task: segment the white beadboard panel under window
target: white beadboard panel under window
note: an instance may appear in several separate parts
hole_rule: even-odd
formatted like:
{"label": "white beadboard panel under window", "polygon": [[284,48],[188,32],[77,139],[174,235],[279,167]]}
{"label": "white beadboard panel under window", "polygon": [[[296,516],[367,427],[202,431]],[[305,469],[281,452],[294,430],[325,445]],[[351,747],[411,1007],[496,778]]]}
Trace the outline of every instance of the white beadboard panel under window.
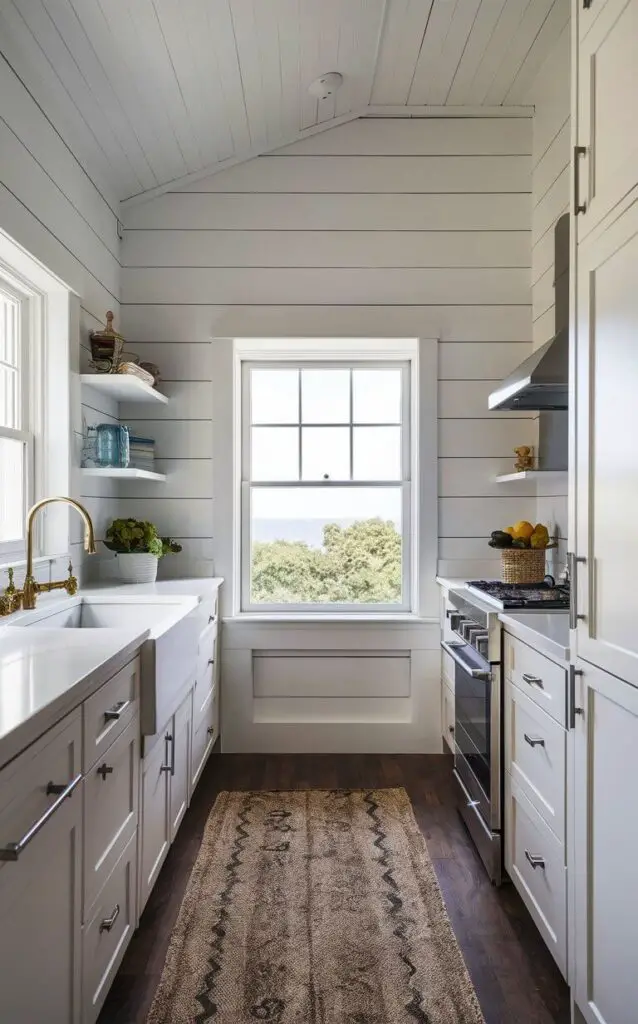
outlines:
{"label": "white beadboard panel under window", "polygon": [[[103,327],[105,310],[111,308],[119,321],[119,274],[118,203],[105,185],[98,170],[99,178],[77,158],[45,114],[39,100],[30,93],[9,62],[3,59],[0,63],[0,90],[3,106],[0,128],[0,227],[79,296],[79,321],[74,325],[70,342],[72,371],[79,371],[80,345],[88,346],[88,332]],[[72,457],[72,495],[81,499],[87,491],[86,480],[78,475],[83,415],[91,423],[112,421],[114,410],[111,404],[101,404],[93,397],[85,408],[80,408],[81,396],[78,386],[71,391]],[[104,481],[96,513],[100,530],[111,512],[115,511],[115,484]],[[80,576],[84,555],[80,544],[82,525],[79,518],[72,513],[69,518],[71,533],[71,552]],[[55,576],[64,575],[66,564],[55,565]],[[86,560],[87,569],[90,573],[95,565],[94,560]],[[37,570],[44,580],[50,571],[46,568]]]}
{"label": "white beadboard panel under window", "polygon": [[[142,435],[155,437],[161,460],[211,459],[216,408],[206,406],[213,345],[234,337],[434,337],[439,339],[439,442],[441,494],[439,535],[457,534],[477,541],[478,549],[467,556],[468,569],[494,558],[484,539],[496,527],[526,514],[530,496],[497,492],[492,477],[512,466],[514,445],[535,442],[535,417],[501,417],[486,410],[490,387],[529,353],[532,328],[530,283],[532,126],[529,118],[356,120],[127,210],[122,250],[123,332],[133,350],[158,363],[173,404],[161,412],[138,409],[128,424]],[[149,509],[176,533],[181,507],[186,521],[214,541],[214,503],[197,498],[192,482],[198,470],[180,466],[163,499],[129,485],[126,509]],[[461,575],[464,555],[440,556],[458,563]],[[184,502],[175,500],[182,485]]]}

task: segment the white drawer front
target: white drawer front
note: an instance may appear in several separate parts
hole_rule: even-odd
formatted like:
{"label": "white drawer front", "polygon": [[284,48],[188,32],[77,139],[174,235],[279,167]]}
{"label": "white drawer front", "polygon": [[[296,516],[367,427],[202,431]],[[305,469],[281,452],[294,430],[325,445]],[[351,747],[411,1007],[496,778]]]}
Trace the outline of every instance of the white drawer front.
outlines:
{"label": "white drawer front", "polygon": [[140,658],[135,658],[83,703],[84,739],[84,770],[87,771],[126,727],[137,713],[139,698]]}
{"label": "white drawer front", "polygon": [[565,849],[507,773],[505,777],[506,817],[505,865],[509,875],[520,894],[564,976],[566,971],[567,917]]}
{"label": "white drawer front", "polygon": [[137,834],[133,834],[102,889],[91,919],[84,928],[82,948],[83,960],[83,1024],[92,1024],[96,1019],[136,926]]}
{"label": "white drawer front", "polygon": [[[40,739],[7,765],[0,773],[0,847],[5,848],[17,843],[42,817],[60,796],[59,788],[53,793],[49,788],[49,783],[53,783],[55,787],[70,787],[81,775],[81,714],[79,708],[67,716]],[[76,782],[72,799],[81,801],[81,783]],[[0,872],[12,867],[9,861],[0,861]],[[28,860],[28,846],[19,858]],[[42,826],[42,836],[46,835],[48,823]]]}
{"label": "white drawer front", "polygon": [[518,686],[552,717],[565,726],[566,716],[567,673],[565,669],[529,646],[506,633],[504,646],[505,664],[505,677]]}
{"label": "white drawer front", "polygon": [[105,752],[103,757],[86,775],[84,785],[84,810],[85,814],[84,847],[84,920],[86,920],[93,903],[113,868],[137,823],[138,815],[139,765],[139,725],[137,717]]}
{"label": "white drawer front", "polygon": [[507,680],[505,693],[506,769],[559,839],[564,843],[565,819],[566,765],[566,734],[561,725],[548,715],[520,689]]}

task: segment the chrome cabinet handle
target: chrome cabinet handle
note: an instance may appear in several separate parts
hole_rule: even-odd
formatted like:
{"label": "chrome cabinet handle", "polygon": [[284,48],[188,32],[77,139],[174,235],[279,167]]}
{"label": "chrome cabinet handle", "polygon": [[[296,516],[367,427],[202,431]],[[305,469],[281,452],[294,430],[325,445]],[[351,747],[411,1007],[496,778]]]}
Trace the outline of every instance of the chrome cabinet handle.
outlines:
{"label": "chrome cabinet handle", "polygon": [[573,630],[577,629],[578,621],[585,621],[585,616],[577,613],[578,576],[577,572],[578,564],[586,564],[587,559],[583,556],[578,556],[572,552],[567,553],[570,581],[569,629]]}
{"label": "chrome cabinet handle", "polygon": [[110,709],[104,712],[104,717],[106,721],[115,721],[119,720],[123,713],[131,704],[131,699],[125,701],[121,701],[117,703]]}
{"label": "chrome cabinet handle", "polygon": [[527,673],[523,673],[522,677],[524,681],[530,685],[535,685],[540,689],[544,689],[543,682],[541,678]]}
{"label": "chrome cabinet handle", "polygon": [[538,867],[545,868],[545,859],[541,856],[530,854],[528,850],[525,850],[525,856],[528,861],[534,870]]}
{"label": "chrome cabinet handle", "polygon": [[214,663],[214,659],[210,658],[212,659],[208,659],[208,665],[213,665]]}
{"label": "chrome cabinet handle", "polygon": [[581,203],[580,199],[579,178],[579,158],[587,153],[586,147],[577,145],[574,148],[574,155],[573,159],[574,165],[574,215],[576,216],[581,213],[585,213],[587,209],[586,203]]}
{"label": "chrome cabinet handle", "polygon": [[110,932],[112,929],[120,913],[120,907],[117,903],[111,915],[103,920],[100,924],[99,929],[100,934],[105,931]]}
{"label": "chrome cabinet handle", "polygon": [[[78,774],[73,780],[63,787],[54,803],[50,805],[44,813],[16,843],[8,843],[6,847],[0,848],[0,861],[17,861],[23,851],[73,792],[82,780],[82,775]],[[59,787],[50,782],[47,787],[47,794],[57,792]]]}
{"label": "chrome cabinet handle", "polygon": [[[174,735],[166,733],[165,738],[165,749],[166,763],[162,764],[160,768],[160,772],[169,772],[172,777],[175,773],[175,756]],[[170,760],[169,757],[169,745],[170,747]]]}
{"label": "chrome cabinet handle", "polygon": [[524,740],[532,747],[540,746],[545,747],[545,740],[541,738],[537,737],[531,737],[526,733],[524,733]]}
{"label": "chrome cabinet handle", "polygon": [[570,729],[574,729],[576,724],[576,715],[584,715],[584,708],[576,706],[576,676],[580,677],[584,675],[584,670],[575,668],[573,665],[570,665],[569,672],[569,697],[568,701],[569,707],[568,711],[569,725]]}
{"label": "chrome cabinet handle", "polygon": [[455,726],[451,725],[448,728],[450,733],[453,734],[455,731]]}
{"label": "chrome cabinet handle", "polygon": [[107,775],[112,774],[115,769],[104,762],[97,770],[97,774],[101,776],[103,781],[107,781],[106,780]]}

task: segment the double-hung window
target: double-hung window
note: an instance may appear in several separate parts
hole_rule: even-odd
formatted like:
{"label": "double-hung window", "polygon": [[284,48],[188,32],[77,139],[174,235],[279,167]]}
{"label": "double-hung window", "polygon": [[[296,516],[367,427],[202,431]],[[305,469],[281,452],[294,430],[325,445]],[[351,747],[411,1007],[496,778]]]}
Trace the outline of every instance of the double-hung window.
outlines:
{"label": "double-hung window", "polygon": [[244,611],[399,611],[411,608],[411,579],[412,457],[410,418],[411,362],[358,358],[358,352],[329,361],[287,358],[242,361],[241,440],[241,606]]}
{"label": "double-hung window", "polygon": [[31,431],[31,397],[29,355],[29,301],[0,276],[0,556],[19,556],[24,551],[24,532],[25,512],[33,496],[33,435]]}

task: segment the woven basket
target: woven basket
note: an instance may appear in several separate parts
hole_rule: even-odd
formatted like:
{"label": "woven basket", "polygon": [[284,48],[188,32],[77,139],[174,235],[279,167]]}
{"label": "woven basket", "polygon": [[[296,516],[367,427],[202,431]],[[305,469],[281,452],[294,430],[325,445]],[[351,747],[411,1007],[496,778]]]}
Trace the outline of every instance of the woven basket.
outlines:
{"label": "woven basket", "polygon": [[543,582],[545,575],[546,549],[535,549],[507,548],[501,550],[501,574],[503,582],[513,584],[531,584]]}

